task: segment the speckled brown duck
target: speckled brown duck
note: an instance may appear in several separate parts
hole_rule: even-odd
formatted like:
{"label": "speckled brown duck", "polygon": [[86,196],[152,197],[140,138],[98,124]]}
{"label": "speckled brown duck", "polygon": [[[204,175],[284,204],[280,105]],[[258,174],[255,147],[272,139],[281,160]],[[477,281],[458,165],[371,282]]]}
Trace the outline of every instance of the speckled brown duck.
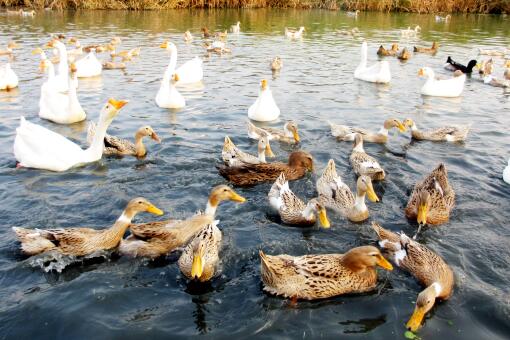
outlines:
{"label": "speckled brown duck", "polygon": [[376,265],[388,270],[393,270],[392,265],[384,258],[376,247],[370,246],[361,246],[350,250],[344,254],[305,255],[296,257],[288,255],[268,255],[261,251],[259,253],[261,260],[261,276],[264,286],[264,290],[272,294],[279,295],[289,298],[310,300],[326,298],[343,294],[368,292],[376,288],[377,276]]}
{"label": "speckled brown duck", "polygon": [[313,171],[313,159],[311,155],[304,151],[296,151],[291,153],[287,164],[279,162],[256,164],[248,164],[241,166],[233,167],[219,166],[218,168],[221,175],[237,186],[246,186],[255,185],[267,181],[274,181],[283,172],[287,180],[295,180],[303,177],[309,171]]}
{"label": "speckled brown duck", "polygon": [[446,262],[437,254],[425,246],[415,241],[403,234],[397,234],[385,229],[376,223],[372,223],[372,227],[378,235],[380,247],[388,251],[392,261],[399,267],[411,273],[422,285],[426,287],[417,297],[415,309],[406,326],[410,330],[414,332],[419,329],[427,312],[431,310],[437,299],[446,300],[452,295],[454,283],[454,276],[453,272]]}

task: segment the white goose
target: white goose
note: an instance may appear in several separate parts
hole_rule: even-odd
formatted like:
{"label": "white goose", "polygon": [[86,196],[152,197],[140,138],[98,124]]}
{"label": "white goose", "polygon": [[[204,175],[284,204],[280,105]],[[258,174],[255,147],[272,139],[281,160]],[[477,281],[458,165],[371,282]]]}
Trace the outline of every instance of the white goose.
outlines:
{"label": "white goose", "polygon": [[103,67],[101,63],[97,58],[93,48],[86,56],[75,62],[76,67],[77,71],[76,73],[79,78],[97,77],[97,76],[101,75]]}
{"label": "white goose", "polygon": [[186,103],[184,98],[175,87],[176,83],[179,81],[179,77],[176,73],[172,74],[170,68],[167,68],[164,74],[162,82],[157,94],[155,100],[158,106],[162,108],[177,109],[185,107]]}
{"label": "white goose", "polygon": [[39,103],[39,117],[61,124],[71,124],[85,120],[86,116],[85,112],[81,106],[77,97],[76,88],[73,84],[76,80],[76,68],[74,64],[71,64],[71,73],[68,81],[69,83],[69,91],[66,93],[56,91],[49,83],[54,75],[54,67],[50,61],[46,60],[46,67],[48,71],[48,82],[44,83],[41,89],[41,95]]}
{"label": "white goose", "polygon": [[19,166],[24,167],[43,169],[53,171],[65,171],[75,166],[97,161],[102,157],[104,141],[107,129],[118,112],[128,101],[118,101],[114,99],[109,99],[102,109],[99,117],[99,121],[96,134],[90,147],[84,150],[78,145],[61,135],[36,124],[28,122],[22,116],[20,119],[20,125],[16,130],[16,135],[14,145],[14,154]]}
{"label": "white goose", "polygon": [[388,61],[380,61],[373,65],[367,68],[367,45],[366,41],[363,41],[361,49],[361,59],[360,63],[356,69],[355,68],[354,77],[358,79],[369,82],[380,83],[389,83],[391,80],[391,75]]}
{"label": "white goose", "polygon": [[261,82],[260,92],[258,97],[254,104],[251,105],[248,111],[248,117],[252,120],[259,121],[263,122],[272,121],[278,118],[280,114],[280,110],[276,104],[273,98],[272,93],[267,83],[267,80],[263,79]]}
{"label": "white goose", "polygon": [[285,27],[285,36],[288,38],[293,39],[297,39],[302,37],[302,33],[306,30],[305,29],[302,25],[296,32],[296,30],[288,29],[289,28]]}
{"label": "white goose", "polygon": [[464,85],[466,79],[466,75],[462,73],[461,75],[453,77],[449,79],[441,80],[436,79],[434,71],[428,67],[424,67],[419,70],[418,75],[428,77],[425,83],[421,89],[421,94],[429,96],[450,97],[457,97],[461,95],[463,91]]}
{"label": "white goose", "polygon": [[0,90],[9,90],[18,87],[18,78],[16,74],[12,69],[9,62],[7,64],[0,66]]}
{"label": "white goose", "polygon": [[171,56],[170,61],[168,67],[171,71],[171,74],[176,73],[178,76],[178,85],[185,84],[191,84],[201,82],[203,78],[203,74],[202,61],[198,56],[188,61],[176,69],[177,59],[177,50],[176,45],[170,42],[166,41],[159,47],[171,51]]}
{"label": "white goose", "polygon": [[503,172],[503,180],[508,184],[510,184],[510,159],[508,160],[508,164],[505,168]]}

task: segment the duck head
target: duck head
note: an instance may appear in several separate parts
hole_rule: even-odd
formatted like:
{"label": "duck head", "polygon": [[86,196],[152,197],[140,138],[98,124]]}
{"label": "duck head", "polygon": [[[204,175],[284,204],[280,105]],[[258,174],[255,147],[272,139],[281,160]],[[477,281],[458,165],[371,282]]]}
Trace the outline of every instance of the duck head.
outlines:
{"label": "duck head", "polygon": [[204,258],[205,252],[205,243],[200,239],[193,247],[193,258],[191,271],[191,275],[192,279],[197,280],[199,280],[203,273],[204,268],[205,264]]}
{"label": "duck head", "polygon": [[431,204],[431,200],[429,192],[425,190],[421,190],[418,195],[417,204],[417,220],[418,224],[423,225],[427,224],[427,217]]}
{"label": "duck head", "polygon": [[288,121],[284,126],[285,133],[292,136],[297,143],[300,142],[300,137],[298,132],[298,128],[297,124],[293,121]]}
{"label": "duck head", "polygon": [[142,197],[138,197],[131,200],[128,204],[125,210],[125,214],[131,218],[132,218],[138,213],[143,212],[147,212],[156,215],[163,215],[163,211],[158,208],[146,199]]}
{"label": "duck head", "polygon": [[373,246],[362,246],[351,249],[343,255],[342,260],[342,264],[354,272],[358,272],[363,271],[367,268],[373,268],[377,266],[390,271],[393,270],[393,266],[385,259],[377,248]]}
{"label": "duck head", "polygon": [[263,153],[268,157],[275,157],[275,156],[271,149],[269,140],[267,136],[263,136],[259,139],[258,146],[258,150],[259,154]]}
{"label": "duck head", "polygon": [[151,126],[144,126],[139,129],[138,130],[136,134],[135,139],[137,138],[144,137],[149,137],[158,143],[162,142],[161,141],[159,137],[156,133],[152,128]]}
{"label": "duck head", "polygon": [[325,206],[316,198],[314,198],[309,201],[305,210],[309,210],[313,212],[318,218],[320,224],[324,229],[330,228],[330,224],[329,220],[327,216],[327,212]]}
{"label": "duck head", "polygon": [[415,333],[420,327],[427,312],[434,306],[436,298],[439,294],[440,286],[438,283],[433,283],[419,294],[416,303],[414,311],[411,317],[407,323],[406,328]]}
{"label": "duck head", "polygon": [[406,130],[405,126],[397,119],[393,118],[389,119],[384,122],[384,128],[388,130],[392,128],[396,128],[401,132],[405,132]]}
{"label": "duck head", "polygon": [[288,165],[291,167],[300,167],[304,168],[309,171],[313,171],[314,168],[312,156],[308,153],[304,151],[295,151],[290,154],[289,159]]}
{"label": "duck head", "polygon": [[373,202],[379,202],[379,199],[373,188],[373,186],[371,178],[365,175],[363,175],[358,178],[357,183],[357,192],[358,196],[362,196],[362,195],[366,194],[369,200]]}

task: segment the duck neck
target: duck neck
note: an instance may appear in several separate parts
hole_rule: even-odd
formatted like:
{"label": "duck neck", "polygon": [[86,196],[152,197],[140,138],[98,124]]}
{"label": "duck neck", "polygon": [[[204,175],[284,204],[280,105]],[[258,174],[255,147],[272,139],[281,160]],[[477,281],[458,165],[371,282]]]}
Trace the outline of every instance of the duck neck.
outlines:
{"label": "duck neck", "polygon": [[355,200],[354,209],[357,211],[366,211],[367,209],[365,202],[365,192],[363,192],[358,189],[357,192]]}
{"label": "duck neck", "polygon": [[265,153],[265,149],[263,148],[259,148],[258,151],[258,158],[261,163],[266,163]]}
{"label": "duck neck", "polygon": [[361,142],[359,143],[354,147],[353,152],[359,152],[363,153],[365,152],[363,147],[363,143]]}
{"label": "duck neck", "polygon": [[114,224],[107,232],[110,235],[111,239],[117,243],[121,240],[130,225],[132,220],[137,213],[129,209],[126,209],[116,221]]}
{"label": "duck neck", "polygon": [[138,131],[135,135],[135,146],[136,156],[141,157],[146,155],[146,150],[144,145],[143,142],[144,135],[139,132]]}
{"label": "duck neck", "polygon": [[210,196],[207,203],[206,207],[205,214],[209,215],[213,217],[215,216],[217,208],[219,203],[218,199],[213,196]]}

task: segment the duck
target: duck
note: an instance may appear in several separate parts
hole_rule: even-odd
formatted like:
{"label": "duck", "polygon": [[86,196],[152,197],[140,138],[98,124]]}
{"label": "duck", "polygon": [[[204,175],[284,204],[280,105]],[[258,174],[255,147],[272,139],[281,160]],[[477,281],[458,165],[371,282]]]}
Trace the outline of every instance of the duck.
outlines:
{"label": "duck", "polygon": [[216,220],[211,223],[209,223],[199,231],[193,239],[188,244],[184,249],[178,261],[179,268],[182,274],[189,279],[201,282],[206,282],[211,280],[216,274],[218,266],[220,260],[219,255],[219,251],[221,246],[222,236],[222,232],[217,226],[220,221]]}
{"label": "duck", "polygon": [[213,34],[210,33],[207,27],[202,27],[201,30],[203,38],[208,38],[213,37]]}
{"label": "duck", "polygon": [[413,47],[414,52],[423,53],[427,54],[434,55],[438,52],[440,46],[439,43],[438,43],[434,41],[432,44],[431,48],[422,47],[416,46]]}
{"label": "duck", "polygon": [[306,205],[298,196],[296,196],[289,187],[289,184],[285,177],[285,173],[283,171],[273,184],[268,194],[268,198],[271,206],[275,211],[277,211],[282,221],[283,222],[290,225],[311,226],[315,225],[318,219],[321,227],[326,228],[330,228],[330,223],[328,219],[326,209],[322,203],[316,198],[311,199]]}
{"label": "duck", "polygon": [[360,33],[359,29],[356,27],[355,27],[351,29],[346,29],[336,30],[336,33],[340,35],[356,37],[355,36]]}
{"label": "duck", "polygon": [[401,36],[405,38],[408,38],[417,37],[418,33],[422,32],[421,31],[421,27],[418,25],[416,25],[414,29],[411,29],[409,26],[407,29],[403,30],[401,30]]}
{"label": "duck", "polygon": [[258,143],[258,157],[246,153],[238,149],[228,136],[225,136],[224,146],[222,152],[222,158],[225,165],[232,167],[241,166],[245,164],[255,164],[266,163],[266,156],[271,157],[275,157],[270,147],[269,140],[267,136],[261,136]]}
{"label": "duck", "polygon": [[509,158],[508,163],[503,172],[503,180],[508,184],[510,184],[510,160]]}
{"label": "duck", "polygon": [[26,11],[25,11],[22,9],[20,10],[21,16],[26,17],[34,17],[36,13],[34,10]]}
{"label": "duck", "polygon": [[227,30],[223,30],[225,31],[215,32],[215,35],[214,33],[215,38],[223,40],[227,40],[226,39],[228,35],[228,34]]}
{"label": "duck", "polygon": [[259,95],[255,102],[252,104],[248,110],[248,118],[255,121],[264,122],[274,121],[278,118],[280,114],[280,110],[276,104],[273,98],[272,93],[270,89],[266,79],[262,79],[261,83]]}
{"label": "duck", "polygon": [[171,74],[169,69],[167,69],[164,74],[162,82],[155,99],[156,103],[160,108],[177,109],[182,108],[186,106],[186,102],[184,98],[176,88],[176,84],[180,79],[177,73]]}
{"label": "duck", "polygon": [[506,74],[510,72],[510,70],[506,69],[504,75],[505,78],[501,79],[494,77],[493,72],[494,68],[494,64],[492,59],[491,59],[487,61],[485,60],[481,63],[479,72],[482,77],[483,83],[496,87],[504,87],[502,88],[510,87],[510,74],[508,74],[508,79]]}
{"label": "duck", "polygon": [[392,43],[391,49],[388,50],[383,47],[381,44],[377,52],[377,55],[382,56],[396,56],[398,52],[399,46],[398,48],[398,44],[394,43],[393,45]]}
{"label": "duck", "polygon": [[492,74],[494,67],[494,60],[491,58],[487,60],[483,60],[480,64],[475,65],[477,66],[475,67],[479,69],[479,73],[482,77],[483,76]]}
{"label": "duck", "polygon": [[134,57],[139,56],[141,51],[141,47],[137,47],[129,50],[119,51],[121,52],[116,52],[116,48],[109,48],[110,52],[110,56],[113,61],[116,58],[121,58],[121,61],[125,62],[127,61],[131,61]]}
{"label": "duck", "polygon": [[298,30],[290,29],[286,27],[285,28],[285,37],[289,38],[290,39],[297,39],[301,38],[303,33],[305,30],[305,29],[302,25]]}
{"label": "duck", "polygon": [[270,69],[273,71],[278,71],[282,68],[283,64],[283,63],[280,57],[278,56],[274,57],[270,63]]}
{"label": "duck", "polygon": [[476,60],[470,60],[466,67],[465,65],[459,63],[452,60],[450,56],[448,56],[447,59],[445,66],[444,65],[445,69],[453,71],[459,70],[463,72],[464,73],[468,74],[472,73],[474,67],[478,65]]}
{"label": "duck", "polygon": [[472,125],[456,126],[446,126],[427,131],[419,130],[413,120],[407,117],[404,121],[404,125],[411,128],[411,134],[413,139],[420,140],[441,141],[454,142],[458,142],[465,141]]}
{"label": "duck", "polygon": [[400,132],[404,132],[407,130],[401,121],[395,118],[390,118],[385,120],[381,129],[377,132],[371,132],[365,129],[343,125],[339,125],[329,122],[331,128],[331,132],[334,137],[341,141],[355,141],[355,134],[361,134],[363,138],[363,141],[368,142],[384,144],[388,141],[388,132],[393,128],[397,128]]}
{"label": "duck", "polygon": [[289,159],[287,164],[279,162],[254,164],[246,164],[242,166],[233,167],[221,166],[218,167],[220,175],[222,176],[237,186],[249,186],[258,184],[267,181],[274,181],[283,171],[287,180],[296,180],[305,176],[308,171],[313,171],[313,159],[311,155],[304,151],[294,151],[289,155]]}
{"label": "duck", "polygon": [[451,18],[451,15],[449,14],[444,17],[437,15],[435,17],[435,21],[438,22],[449,22]]}
{"label": "duck", "polygon": [[404,60],[402,61],[409,60],[412,56],[412,54],[405,48],[403,48],[400,53],[399,53],[397,57],[400,60]]}
{"label": "duck", "polygon": [[[147,125],[141,127],[135,132],[134,143],[128,140],[106,134],[104,138],[104,147],[103,154],[108,156],[111,155],[121,156],[128,155],[138,157],[144,157],[147,153],[143,140],[145,137],[149,137],[158,143],[161,143],[161,140],[152,127]],[[96,131],[96,125],[94,122],[90,122],[87,132],[87,140],[89,144],[92,144]]]}
{"label": "duck", "polygon": [[231,25],[231,32],[234,33],[240,33],[240,21],[236,21],[238,22],[235,25]]}
{"label": "duck", "polygon": [[428,175],[420,182],[415,185],[405,209],[405,214],[408,219],[412,220],[416,219],[420,227],[424,225],[431,225],[436,226],[448,222],[451,210],[453,209],[455,202],[455,193],[453,189],[449,184],[447,171],[445,165],[441,163]]}
{"label": "duck", "polygon": [[10,63],[7,63],[1,66],[0,67],[0,90],[10,91],[8,90],[10,90],[18,87],[19,81],[18,77],[14,71],[11,67]]}
{"label": "duck", "polygon": [[103,70],[109,70],[120,69],[124,69],[128,66],[123,62],[106,61],[102,63],[102,66]]}
{"label": "duck", "polygon": [[363,175],[358,177],[356,184],[356,195],[353,194],[347,184],[343,182],[341,177],[337,174],[334,160],[330,159],[320,178],[317,181],[316,186],[319,197],[319,201],[327,207],[338,212],[353,222],[361,222],[365,220],[369,217],[369,212],[365,202],[365,195],[371,202],[378,202],[379,199],[374,190],[370,177]]}
{"label": "duck", "polygon": [[65,93],[60,92],[52,86],[52,80],[54,76],[54,68],[52,63],[46,60],[48,73],[48,80],[41,87],[39,105],[39,117],[53,122],[59,124],[71,124],[80,122],[86,119],[86,114],[81,105],[77,96],[76,86],[74,86],[74,82],[77,82],[77,70],[75,64],[70,64],[69,85],[69,91]]}
{"label": "duck", "polygon": [[226,46],[225,42],[220,40],[215,40],[211,43],[207,42],[203,45],[205,46],[208,53],[212,53],[213,52],[218,54],[221,55],[225,53],[231,53],[231,49],[227,47]]}
{"label": "duck", "polygon": [[168,70],[178,75],[178,84],[192,84],[196,83],[201,82],[203,78],[203,74],[202,61],[198,56],[188,61],[176,69],[177,61],[177,49],[175,45],[170,42],[166,41],[159,47],[169,51],[170,51],[171,55],[170,61],[168,66]]}
{"label": "duck", "polygon": [[383,228],[378,223],[373,223],[372,227],[379,239],[379,243],[380,247],[388,251],[391,259],[397,266],[408,272],[416,278],[420,284],[426,288],[418,294],[414,310],[410,318],[406,324],[406,328],[415,333],[421,326],[426,315],[433,307],[437,300],[448,300],[452,295],[455,282],[454,274],[452,270],[445,260],[434,251],[412,239],[403,233],[398,234]]}
{"label": "duck", "polygon": [[5,50],[0,50],[0,56],[6,56],[4,55],[11,56],[12,56],[14,51],[13,50],[20,47],[15,41],[9,41],[7,45]]}
{"label": "duck", "polygon": [[249,121],[247,122],[248,132],[248,136],[252,139],[257,140],[264,136],[267,136],[269,140],[274,140],[289,144],[296,144],[300,142],[300,138],[298,130],[298,125],[293,121],[287,121],[284,125],[282,130],[267,127],[263,128],[259,128]]}
{"label": "duck", "polygon": [[92,50],[84,57],[80,59],[75,62],[77,70],[76,74],[78,78],[83,78],[96,77],[102,74],[102,64],[97,58],[94,51]]}
{"label": "duck", "polygon": [[14,145],[14,154],[18,163],[18,167],[34,168],[59,172],[65,171],[73,167],[97,161],[102,157],[104,138],[108,127],[121,108],[127,104],[127,101],[117,100],[111,98],[103,107],[100,113],[98,127],[98,131],[90,147],[84,150],[77,144],[61,135],[39,125],[26,121],[24,117],[20,117],[20,125],[16,130],[16,135]]}
{"label": "duck", "polygon": [[385,177],[385,171],[381,166],[376,159],[370,156],[364,151],[363,144],[363,138],[361,134],[357,133],[355,136],[354,145],[352,152],[350,156],[350,163],[353,168],[355,173],[359,176],[365,175],[369,177],[373,180],[383,180]]}
{"label": "duck", "polygon": [[359,65],[355,70],[354,74],[354,78],[369,82],[380,83],[389,83],[391,80],[391,75],[388,61],[380,61],[373,65],[367,68],[367,42],[363,41],[361,49],[361,60]]}
{"label": "duck", "polygon": [[232,201],[238,203],[242,203],[247,200],[238,194],[232,189],[225,185],[219,185],[212,189],[208,199],[205,211],[196,214],[185,220],[168,220],[137,224],[132,224],[130,227],[131,235],[125,239],[122,240],[119,246],[119,252],[124,255],[135,257],[146,257],[154,259],[167,254],[189,243],[197,233],[209,224],[214,223],[217,209],[220,203],[224,201]]}
{"label": "duck", "polygon": [[506,52],[504,51],[492,49],[486,49],[478,48],[478,54],[481,55],[485,55],[499,57],[504,57],[506,54]]}
{"label": "duck", "polygon": [[420,91],[422,95],[444,97],[458,97],[462,94],[466,77],[465,73],[459,76],[455,76],[449,79],[436,79],[434,71],[428,67],[424,67],[419,70],[418,75],[427,77],[427,79]]}
{"label": "duck", "polygon": [[114,45],[118,45],[122,43],[122,39],[120,37],[116,36],[114,37],[112,37],[109,43],[110,44],[116,46]]}
{"label": "duck", "polygon": [[140,212],[146,212],[157,215],[164,215],[161,210],[144,198],[139,197],[133,199],[129,202],[121,215],[110,228],[102,229],[98,230],[90,228],[82,228],[36,229],[29,229],[17,227],[12,228],[21,244],[21,249],[24,254],[31,256],[51,251],[56,251],[68,256],[84,256],[92,254],[98,251],[115,249],[119,245],[133,218]]}
{"label": "duck", "polygon": [[358,10],[354,11],[348,11],[347,10],[346,15],[350,17],[355,17],[356,19],[359,14],[361,12]]}
{"label": "duck", "polygon": [[184,33],[184,40],[187,44],[188,43],[192,42],[194,38],[193,37],[192,33],[189,30]]}
{"label": "duck", "polygon": [[59,57],[59,61],[56,74],[52,81],[52,85],[57,91],[62,92],[67,92],[69,89],[69,68],[67,50],[64,44],[57,38],[53,38],[46,46],[50,48],[55,48],[58,52]]}
{"label": "duck", "polygon": [[363,246],[350,249],[346,254],[313,254],[301,256],[291,256],[286,254],[278,255],[267,255],[260,249],[259,254],[261,261],[261,277],[265,291],[271,294],[290,298],[295,301],[299,299],[308,300],[322,299],[345,294],[370,292],[376,288],[378,276],[376,266],[380,267],[389,271],[393,270],[393,266],[385,259],[377,248],[373,246]]}

